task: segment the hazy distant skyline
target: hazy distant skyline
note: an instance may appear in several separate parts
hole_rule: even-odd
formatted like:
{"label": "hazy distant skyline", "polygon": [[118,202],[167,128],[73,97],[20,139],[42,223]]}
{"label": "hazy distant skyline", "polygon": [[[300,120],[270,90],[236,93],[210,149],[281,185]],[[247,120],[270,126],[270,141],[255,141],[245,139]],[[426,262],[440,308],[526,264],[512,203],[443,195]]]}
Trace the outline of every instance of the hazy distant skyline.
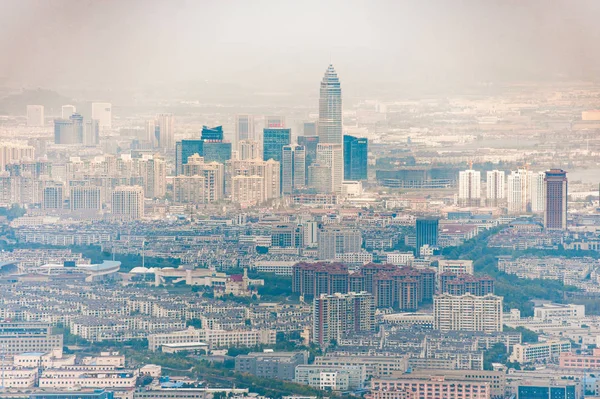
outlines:
{"label": "hazy distant skyline", "polygon": [[554,1],[539,0],[419,1],[290,1],[280,0],[234,1],[171,0],[157,1],[112,0],[102,1],[80,0],[3,0],[0,16],[0,49],[3,61],[0,65],[0,82],[17,83],[27,87],[144,87],[205,80],[259,87],[273,91],[299,87],[315,92],[320,78],[331,59],[344,85],[351,88],[392,84],[433,85],[472,83],[480,81],[546,79],[555,77],[593,79],[600,70],[600,57],[596,52],[600,31],[596,18],[600,13],[600,2],[594,0]]}

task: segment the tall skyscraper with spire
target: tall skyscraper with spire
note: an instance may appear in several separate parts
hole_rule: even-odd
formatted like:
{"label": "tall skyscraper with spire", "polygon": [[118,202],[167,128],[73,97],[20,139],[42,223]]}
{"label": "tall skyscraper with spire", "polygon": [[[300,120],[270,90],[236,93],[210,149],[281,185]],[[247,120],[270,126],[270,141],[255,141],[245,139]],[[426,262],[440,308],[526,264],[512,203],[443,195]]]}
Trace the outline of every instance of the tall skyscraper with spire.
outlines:
{"label": "tall skyscraper with spire", "polygon": [[344,177],[342,119],[342,103],[340,82],[333,65],[329,65],[321,82],[320,89],[318,130],[319,142],[317,149],[316,157],[319,163],[323,166],[328,166],[331,174],[327,180],[331,184],[326,184],[323,182],[317,182],[319,187],[328,187],[326,191],[341,194],[342,182]]}
{"label": "tall skyscraper with spire", "polygon": [[343,144],[342,125],[342,107],[341,88],[339,79],[333,65],[329,65],[322,80],[320,87],[319,112],[318,128],[319,140],[320,144]]}

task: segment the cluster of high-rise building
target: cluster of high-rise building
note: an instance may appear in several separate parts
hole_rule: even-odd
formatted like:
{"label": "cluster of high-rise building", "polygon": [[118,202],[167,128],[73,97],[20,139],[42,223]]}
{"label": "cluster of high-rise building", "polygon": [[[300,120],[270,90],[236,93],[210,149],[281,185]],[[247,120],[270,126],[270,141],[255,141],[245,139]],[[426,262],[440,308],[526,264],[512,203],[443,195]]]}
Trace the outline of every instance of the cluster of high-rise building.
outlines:
{"label": "cluster of high-rise building", "polygon": [[[260,136],[255,133],[254,119],[252,115],[236,115],[235,147],[224,140],[222,127],[203,128],[201,138],[196,140],[182,140],[176,144],[176,175],[181,174],[185,163],[191,155],[197,154],[204,157],[207,162],[217,162],[225,164],[228,175],[226,194],[231,196],[232,201],[240,204],[245,207],[259,204],[270,199],[299,192],[342,195],[343,181],[360,181],[368,179],[368,140],[342,134],[342,104],[340,83],[334,68],[329,66],[321,83],[319,106],[319,121],[315,123],[307,123],[302,136],[297,136],[297,143],[293,142],[291,129],[285,127],[285,121],[282,117],[272,116],[265,117],[265,127]],[[266,178],[264,172],[256,173],[256,168],[264,168],[265,164],[259,161],[271,162],[270,167],[279,166],[279,184],[273,181],[276,177],[272,171]]]}
{"label": "cluster of high-rise building", "polygon": [[[26,216],[8,219],[18,243],[50,245],[101,245],[103,251],[136,256],[180,262],[181,269],[137,267],[119,274],[126,289],[100,293],[86,285],[86,298],[70,301],[78,286],[61,294],[58,280],[78,278],[77,273],[39,265],[29,271],[48,273],[23,278],[43,279],[43,284],[4,296],[0,316],[19,320],[47,318],[53,323],[68,325],[72,333],[91,341],[149,339],[148,350],[170,353],[275,344],[281,338],[320,346],[325,355],[307,365],[306,353],[257,353],[236,359],[240,370],[267,377],[284,378],[319,389],[341,391],[364,388],[371,377],[371,399],[501,398],[505,391],[504,372],[483,370],[489,363],[483,352],[502,343],[519,363],[556,362],[559,355],[575,368],[567,335],[587,346],[598,342],[578,329],[572,334],[549,314],[543,320],[504,315],[504,298],[495,295],[495,279],[475,272],[473,261],[443,259],[461,251],[458,247],[488,228],[502,229],[488,238],[487,245],[516,250],[532,248],[598,251],[596,188],[572,178],[582,212],[569,207],[572,232],[567,232],[567,176],[560,168],[537,173],[520,166],[523,158],[518,148],[497,154],[487,149],[449,148],[478,139],[471,135],[478,105],[465,100],[458,114],[421,101],[394,103],[359,100],[343,113],[341,83],[331,64],[320,82],[318,112],[256,104],[234,117],[193,102],[178,102],[178,114],[145,110],[137,125],[124,113],[113,120],[111,103],[92,103],[90,115],[79,103],[53,111],[54,129],[49,128],[43,105],[27,106],[27,126],[17,126],[30,132],[27,144],[16,139],[0,144],[0,205],[20,204]],[[552,278],[594,295],[599,280],[595,264],[572,260],[510,261],[500,258],[499,269],[522,278]],[[292,280],[282,304],[260,303],[261,290],[231,288],[263,283],[243,275],[218,276],[223,270],[239,267]],[[565,337],[523,344],[520,332],[503,331],[503,325],[561,329]],[[204,286],[186,301],[177,295],[148,292],[148,286],[180,284]],[[580,171],[579,159],[555,160],[552,152],[532,161],[538,170],[561,164]],[[512,390],[525,396],[551,393],[543,383],[535,387]],[[452,114],[459,134],[438,128],[448,122],[438,116]],[[87,312],[84,318],[62,311],[67,302]],[[598,126],[595,111],[585,111],[586,129]],[[476,118],[482,137],[495,118]],[[2,259],[19,269],[30,260],[15,261],[6,253]],[[239,295],[252,304],[219,299]],[[479,166],[459,171],[470,158]],[[515,113],[512,108],[504,115],[509,126]],[[505,126],[497,124],[493,130],[506,135]],[[202,328],[184,328],[200,320]],[[370,174],[369,157],[377,170]],[[103,304],[88,303],[91,295]],[[57,339],[44,328],[46,339]]]}
{"label": "cluster of high-rise building", "polygon": [[459,171],[459,186],[458,201],[460,205],[470,207],[488,206],[497,207],[505,207],[509,214],[520,215],[530,213],[544,214],[544,224],[546,228],[564,230],[567,225],[567,179],[565,170],[554,169],[543,172],[533,172],[527,169],[519,169],[506,176],[504,171],[494,170],[486,172],[486,196],[482,197],[481,182],[481,172],[473,169]]}
{"label": "cluster of high-rise building", "polygon": [[364,265],[354,272],[350,272],[346,264],[336,263],[300,263],[293,266],[292,271],[292,291],[307,298],[316,298],[323,294],[328,295],[338,293],[345,294],[351,292],[367,292],[373,295],[374,304],[378,308],[391,308],[403,310],[415,310],[423,303],[431,302],[435,293],[435,271],[431,269],[418,269],[410,267],[400,267],[388,264],[376,264],[372,263]]}
{"label": "cluster of high-rise building", "polygon": [[[58,118],[54,119],[54,145],[50,150],[68,152],[67,156],[52,162],[48,172],[30,178],[27,174],[15,176],[6,166],[26,160],[35,161],[46,153],[46,146],[36,153],[28,146],[17,144],[5,148],[0,157],[3,176],[0,201],[7,204],[40,205],[44,209],[110,209],[113,189],[130,185],[132,192],[137,192],[137,186],[143,187],[143,199],[136,204],[152,199],[172,199],[173,203],[191,205],[228,201],[245,208],[257,206],[281,197],[290,196],[293,202],[307,200],[318,204],[320,195],[331,196],[330,200],[337,203],[337,197],[362,193],[361,182],[368,179],[368,139],[343,134],[341,85],[335,69],[329,65],[320,84],[318,121],[304,123],[303,134],[294,136],[282,115],[269,115],[264,118],[264,129],[257,131],[253,114],[236,114],[234,143],[227,140],[222,126],[203,126],[198,138],[176,139],[175,116],[170,113],[160,113],[145,122],[144,129],[131,129],[135,138],[129,143],[131,155],[107,155],[119,149],[113,126],[112,103],[93,102],[89,119],[73,105],[64,105]],[[27,125],[44,127],[44,106],[29,105],[27,109]],[[86,198],[71,207],[68,203],[73,188],[76,199]],[[339,251],[332,251],[327,257],[333,260]],[[100,189],[100,201],[94,188],[79,188],[88,186]],[[97,156],[100,147],[106,155]],[[136,218],[145,213],[135,211]],[[86,195],[77,194],[83,190]]]}

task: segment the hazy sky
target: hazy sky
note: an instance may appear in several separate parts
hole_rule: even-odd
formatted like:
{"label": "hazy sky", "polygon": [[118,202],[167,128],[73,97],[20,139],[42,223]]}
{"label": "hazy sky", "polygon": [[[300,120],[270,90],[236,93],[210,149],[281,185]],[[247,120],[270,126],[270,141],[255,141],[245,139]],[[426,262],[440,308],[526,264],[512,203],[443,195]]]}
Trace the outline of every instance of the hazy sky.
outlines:
{"label": "hazy sky", "polygon": [[119,87],[206,80],[258,86],[270,90],[303,86],[320,78],[331,58],[345,85],[363,85],[396,82],[426,83],[545,78],[562,74],[575,78],[593,78],[600,70],[600,56],[597,50],[600,37],[600,0],[414,0],[366,1],[288,0],[2,0],[0,14],[0,77],[10,82],[51,88],[58,85]]}

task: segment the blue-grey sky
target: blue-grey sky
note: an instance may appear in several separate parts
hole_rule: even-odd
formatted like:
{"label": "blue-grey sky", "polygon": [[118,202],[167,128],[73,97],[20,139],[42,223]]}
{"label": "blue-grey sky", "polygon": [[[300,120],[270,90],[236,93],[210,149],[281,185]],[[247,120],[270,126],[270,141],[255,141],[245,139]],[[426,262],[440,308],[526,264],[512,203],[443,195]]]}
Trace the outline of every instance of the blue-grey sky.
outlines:
{"label": "blue-grey sky", "polygon": [[331,59],[346,85],[384,85],[390,82],[418,84],[469,83],[485,80],[518,80],[564,76],[568,78],[593,78],[600,69],[600,57],[598,53],[600,0],[429,0],[423,1],[383,0],[86,0],[2,0],[0,16],[0,78],[30,86],[97,86],[104,87],[141,86],[205,80],[258,86],[268,90],[304,86],[319,79]]}

